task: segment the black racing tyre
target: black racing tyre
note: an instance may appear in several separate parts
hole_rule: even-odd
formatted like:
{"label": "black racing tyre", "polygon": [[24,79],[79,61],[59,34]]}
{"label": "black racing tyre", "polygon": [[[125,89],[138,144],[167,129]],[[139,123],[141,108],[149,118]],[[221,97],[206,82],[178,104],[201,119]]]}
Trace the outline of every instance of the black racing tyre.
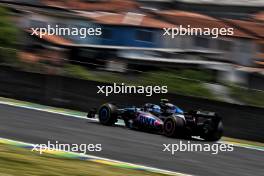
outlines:
{"label": "black racing tyre", "polygon": [[169,117],[165,119],[164,124],[164,135],[168,137],[182,137],[184,136],[183,131],[184,133],[184,128],[185,124],[184,120],[182,118],[174,117]]}
{"label": "black racing tyre", "polygon": [[214,126],[215,127],[206,134],[201,137],[207,141],[218,141],[220,138],[221,140],[221,138],[223,134],[223,122],[220,120],[217,124],[213,124]]}
{"label": "black racing tyre", "polygon": [[100,123],[104,125],[110,126],[114,125],[117,120],[117,107],[115,105],[109,103],[102,105],[99,109],[98,114]]}

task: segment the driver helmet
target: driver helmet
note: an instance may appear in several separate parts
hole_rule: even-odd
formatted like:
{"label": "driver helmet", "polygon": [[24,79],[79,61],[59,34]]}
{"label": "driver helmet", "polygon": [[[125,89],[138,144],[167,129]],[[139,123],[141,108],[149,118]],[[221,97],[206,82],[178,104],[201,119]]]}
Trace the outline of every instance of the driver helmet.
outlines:
{"label": "driver helmet", "polygon": [[160,106],[156,105],[153,105],[152,110],[153,113],[157,114],[161,113],[161,109]]}
{"label": "driver helmet", "polygon": [[165,113],[170,114],[172,114],[176,112],[177,108],[176,106],[170,103],[166,103],[165,106],[165,110],[164,108],[165,112]]}
{"label": "driver helmet", "polygon": [[161,107],[159,105],[151,104],[147,103],[147,105],[146,103],[144,107],[145,111],[146,111],[150,112],[154,114],[158,114],[161,113]]}

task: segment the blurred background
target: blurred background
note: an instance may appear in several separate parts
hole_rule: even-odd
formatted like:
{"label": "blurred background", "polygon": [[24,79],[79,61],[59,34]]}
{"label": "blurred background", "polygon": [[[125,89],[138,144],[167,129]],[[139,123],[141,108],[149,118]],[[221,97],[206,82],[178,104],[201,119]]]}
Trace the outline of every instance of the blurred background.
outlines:
{"label": "blurred background", "polygon": [[[57,140],[63,143],[98,143],[103,145],[103,151],[94,155],[197,175],[263,175],[263,159],[264,125],[264,0],[64,0],[0,0],[0,167],[0,175],[88,175],[131,175],[135,176],[156,175],[144,171],[145,169],[128,170],[131,166],[112,167],[99,160],[98,164],[87,162],[65,159],[60,160],[48,155],[40,157],[31,151],[3,145],[3,137],[38,144],[46,144],[48,140]],[[141,106],[145,103],[158,103],[161,98],[167,98],[185,111],[200,109],[216,112],[224,121],[224,136],[220,142],[226,144],[230,141],[245,148],[235,148],[234,152],[230,152],[213,155],[207,152],[179,152],[173,157],[161,149],[162,144],[175,144],[180,140],[118,128],[102,126],[84,119],[68,118],[68,116],[86,118],[88,110],[107,102],[114,102],[118,104]],[[107,97],[103,94],[97,94],[97,86],[112,85],[115,83],[124,83],[128,85],[136,85],[149,86],[153,85],[168,86],[168,94],[156,94],[150,97],[139,94],[115,94]],[[234,28],[234,35],[215,38],[211,36],[175,36],[175,38],[164,34],[164,28],[175,28],[181,26],[195,28]],[[41,37],[32,34],[32,28],[47,28],[47,26],[65,28],[101,28],[103,34],[84,37],[77,35],[45,35]],[[202,144],[205,142],[194,139],[192,143]]]}
{"label": "blurred background", "polygon": [[[249,1],[245,0],[228,1],[224,0],[116,0],[78,0],[74,1],[66,0],[0,0],[0,79],[1,85],[0,92],[1,96],[25,99],[29,97],[33,100],[45,99],[49,101],[55,101],[59,105],[68,101],[59,90],[65,87],[61,78],[74,78],[84,80],[94,81],[94,85],[98,83],[124,83],[136,85],[167,85],[170,93],[187,96],[203,98],[242,105],[247,105],[264,107],[264,2],[260,0]],[[168,36],[163,36],[163,28],[189,25],[194,28],[234,28],[234,36],[221,36],[215,40],[209,36],[177,36],[173,39]],[[102,35],[83,38],[79,36],[51,36],[45,35],[41,38],[32,34],[31,28],[47,27],[47,25],[74,28],[102,27]],[[92,82],[85,82],[77,88],[82,89],[83,84],[90,86]],[[42,92],[37,91],[41,86]],[[83,97],[79,95],[78,101]],[[55,90],[51,94],[50,89]]]}

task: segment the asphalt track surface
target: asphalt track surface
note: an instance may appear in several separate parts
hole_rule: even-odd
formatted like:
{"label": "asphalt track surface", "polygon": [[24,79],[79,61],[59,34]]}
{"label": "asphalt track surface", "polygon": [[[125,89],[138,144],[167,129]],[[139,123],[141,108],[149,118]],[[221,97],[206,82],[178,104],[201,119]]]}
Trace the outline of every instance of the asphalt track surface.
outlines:
{"label": "asphalt track surface", "polygon": [[[87,154],[89,154],[132,163],[155,167],[188,174],[200,175],[217,176],[237,175],[242,176],[263,175],[264,171],[264,152],[255,150],[235,147],[233,152],[222,152],[216,155],[206,152],[177,152],[174,156],[167,152],[163,152],[163,144],[175,144],[179,143],[179,139],[171,139],[164,136],[136,131],[130,130],[123,127],[109,127],[103,126],[98,123],[87,120],[33,110],[5,105],[0,105],[0,137],[32,143],[41,144],[47,144],[47,140],[56,141],[60,143],[81,144],[85,143],[90,144],[102,144],[103,151],[99,152],[92,152]],[[191,141],[194,143],[204,143],[200,141]]]}

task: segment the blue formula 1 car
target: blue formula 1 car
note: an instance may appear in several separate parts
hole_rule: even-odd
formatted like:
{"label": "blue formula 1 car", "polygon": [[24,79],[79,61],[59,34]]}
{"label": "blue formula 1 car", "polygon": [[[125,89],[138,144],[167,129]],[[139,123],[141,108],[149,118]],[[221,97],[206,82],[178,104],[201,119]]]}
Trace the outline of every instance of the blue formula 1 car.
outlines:
{"label": "blue formula 1 car", "polygon": [[143,107],[139,108],[133,106],[131,107],[120,108],[116,105],[111,103],[106,103],[99,107],[99,109],[94,109],[90,111],[87,116],[89,118],[98,118],[100,123],[104,125],[111,126],[115,124],[119,118],[120,119],[124,120],[126,127],[132,129],[148,131],[165,134],[165,136],[172,137],[179,137],[184,138],[194,136],[199,136],[204,139],[208,141],[215,141],[219,140],[222,136],[223,130],[223,125],[222,120],[217,114],[213,112],[196,110],[197,111],[184,112],[178,107],[173,104],[169,103],[168,99],[163,99],[159,104],[155,104],[147,103]]}

